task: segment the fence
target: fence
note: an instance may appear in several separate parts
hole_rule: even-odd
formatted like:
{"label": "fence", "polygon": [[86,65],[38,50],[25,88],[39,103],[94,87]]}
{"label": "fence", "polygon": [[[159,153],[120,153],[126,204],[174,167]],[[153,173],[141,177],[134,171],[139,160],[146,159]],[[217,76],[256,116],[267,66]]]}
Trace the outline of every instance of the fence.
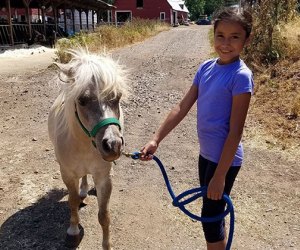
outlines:
{"label": "fence", "polygon": [[[46,41],[49,39],[53,38],[54,34],[54,32],[57,37],[62,37],[66,35],[60,27],[59,26],[57,32],[55,32],[55,28],[55,24],[46,24],[44,28],[44,24],[31,24],[32,29],[32,33],[30,37],[29,32],[29,28],[28,24],[13,24],[12,27],[14,45],[19,44],[31,42],[32,44],[37,36],[40,40]],[[6,24],[0,24],[0,45],[11,45],[10,36],[10,31],[9,33],[10,26]]]}

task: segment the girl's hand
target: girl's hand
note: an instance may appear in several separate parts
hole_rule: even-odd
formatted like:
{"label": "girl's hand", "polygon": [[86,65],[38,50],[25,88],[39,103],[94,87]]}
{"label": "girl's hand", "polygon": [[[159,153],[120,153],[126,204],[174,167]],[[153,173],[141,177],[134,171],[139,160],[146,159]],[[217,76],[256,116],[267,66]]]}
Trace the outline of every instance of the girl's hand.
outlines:
{"label": "girl's hand", "polygon": [[152,159],[153,158],[153,154],[156,152],[158,145],[158,143],[154,140],[149,141],[143,148],[142,146],[140,159],[143,161],[148,161]]}
{"label": "girl's hand", "polygon": [[207,191],[207,197],[212,200],[218,200],[222,199],[223,194],[225,185],[225,177],[219,177],[213,176],[213,177],[209,183]]}

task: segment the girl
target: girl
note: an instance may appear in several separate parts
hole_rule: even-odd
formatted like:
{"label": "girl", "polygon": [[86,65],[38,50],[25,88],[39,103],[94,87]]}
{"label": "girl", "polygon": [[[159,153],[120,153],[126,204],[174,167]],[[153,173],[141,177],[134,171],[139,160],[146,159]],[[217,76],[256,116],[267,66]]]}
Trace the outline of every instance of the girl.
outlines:
{"label": "girl", "polygon": [[[186,115],[197,99],[197,128],[200,147],[199,162],[199,177],[201,186],[207,186],[207,197],[203,198],[203,204],[201,216],[206,217],[216,216],[225,210],[225,203],[222,199],[223,192],[229,195],[236,177],[240,169],[243,159],[243,148],[241,142],[241,138],[253,88],[252,72],[240,58],[240,54],[249,41],[252,25],[251,16],[245,12],[239,14],[233,9],[227,8],[218,13],[214,21],[214,47],[218,58],[208,60],[201,64],[194,78],[193,84],[180,102],[172,110],[152,138],[141,150],[141,160],[150,160],[157,149],[159,144],[179,123]],[[216,222],[202,224],[208,250],[222,250],[226,247],[225,224],[224,220]]]}

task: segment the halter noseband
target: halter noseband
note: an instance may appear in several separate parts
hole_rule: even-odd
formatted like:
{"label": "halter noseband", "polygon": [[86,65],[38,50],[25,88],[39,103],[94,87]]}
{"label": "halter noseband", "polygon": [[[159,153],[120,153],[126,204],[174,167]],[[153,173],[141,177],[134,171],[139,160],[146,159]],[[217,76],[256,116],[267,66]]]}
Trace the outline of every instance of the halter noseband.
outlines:
{"label": "halter noseband", "polygon": [[[91,131],[88,130],[83,124],[80,119],[77,111],[76,104],[75,105],[75,115],[82,129],[88,137],[92,137],[94,138],[101,128],[107,125],[117,125],[121,131],[121,128],[120,121],[116,118],[113,117],[104,119],[95,125]],[[94,140],[92,140],[92,144],[96,147],[96,144]]]}

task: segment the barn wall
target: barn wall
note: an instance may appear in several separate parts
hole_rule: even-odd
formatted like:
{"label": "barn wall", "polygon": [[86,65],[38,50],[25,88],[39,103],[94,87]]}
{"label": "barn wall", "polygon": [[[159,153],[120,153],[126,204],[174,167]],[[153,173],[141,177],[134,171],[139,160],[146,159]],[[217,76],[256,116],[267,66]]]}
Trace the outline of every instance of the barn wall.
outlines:
{"label": "barn wall", "polygon": [[137,8],[136,5],[137,0],[116,0],[114,4],[117,8],[116,9],[112,11],[112,17],[114,22],[115,20],[115,12],[120,11],[131,11],[133,17],[145,18],[150,19],[158,19],[160,18],[160,14],[161,12],[165,12],[165,20],[166,22],[170,22],[171,14],[171,8],[167,1],[161,0],[144,0],[144,4],[143,8]]}
{"label": "barn wall", "polygon": [[[13,22],[21,22],[25,20],[25,9],[23,9],[11,8],[12,18],[13,18]],[[29,12],[31,16],[31,22],[38,22],[39,19],[41,19],[41,16],[37,14],[42,14],[38,12],[38,9],[30,9]],[[0,22],[6,22],[7,18],[7,12],[0,9]]]}

